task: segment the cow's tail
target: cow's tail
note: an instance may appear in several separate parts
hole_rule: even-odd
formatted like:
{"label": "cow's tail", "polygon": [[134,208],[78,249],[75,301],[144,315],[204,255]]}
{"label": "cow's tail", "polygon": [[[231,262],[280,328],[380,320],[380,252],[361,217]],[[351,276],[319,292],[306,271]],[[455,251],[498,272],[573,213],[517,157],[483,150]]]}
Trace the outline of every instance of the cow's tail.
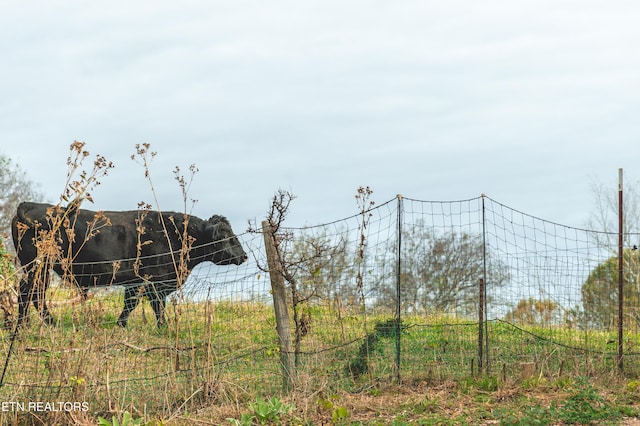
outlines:
{"label": "cow's tail", "polygon": [[[65,214],[70,216],[77,215],[79,208],[79,201],[72,202],[66,207],[62,207],[55,205],[39,205],[39,204],[26,201],[27,202],[22,202],[17,206],[16,217],[18,221],[30,227],[36,226],[36,222],[38,222],[40,227],[44,226],[47,218],[50,214],[48,212],[49,208],[53,208],[53,215],[57,216]],[[31,215],[35,210],[35,216]]]}
{"label": "cow's tail", "polygon": [[33,219],[29,217],[27,213],[32,208],[32,203],[28,202],[23,202],[18,205],[18,207],[16,212],[16,216],[19,222],[20,222],[31,227],[35,226]]}

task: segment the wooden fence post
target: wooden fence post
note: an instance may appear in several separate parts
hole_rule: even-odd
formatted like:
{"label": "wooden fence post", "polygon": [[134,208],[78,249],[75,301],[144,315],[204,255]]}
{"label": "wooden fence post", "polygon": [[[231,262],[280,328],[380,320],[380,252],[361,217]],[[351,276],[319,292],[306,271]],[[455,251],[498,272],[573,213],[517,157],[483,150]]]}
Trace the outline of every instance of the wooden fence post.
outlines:
{"label": "wooden fence post", "polygon": [[268,267],[271,285],[275,316],[276,316],[276,328],[279,340],[280,359],[283,378],[283,389],[286,393],[291,390],[293,385],[294,369],[292,360],[291,339],[291,327],[286,299],[286,290],[280,260],[277,252],[271,225],[268,220],[262,221],[262,228]]}

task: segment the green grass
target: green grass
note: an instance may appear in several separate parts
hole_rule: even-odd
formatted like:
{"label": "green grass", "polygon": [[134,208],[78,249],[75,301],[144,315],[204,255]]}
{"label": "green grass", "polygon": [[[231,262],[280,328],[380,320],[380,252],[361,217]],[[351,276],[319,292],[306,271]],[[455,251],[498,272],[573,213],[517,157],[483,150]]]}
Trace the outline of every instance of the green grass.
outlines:
{"label": "green grass", "polygon": [[[86,401],[90,411],[78,414],[90,419],[105,418],[128,411],[136,418],[177,420],[201,414],[206,407],[228,407],[233,412],[208,414],[214,423],[227,418],[240,419],[246,408],[283,394],[275,320],[271,307],[262,303],[232,302],[167,304],[167,327],[158,331],[150,306],[145,302],[133,312],[127,330],[114,325],[122,303],[122,294],[112,293],[94,297],[82,305],[52,307],[57,326],[43,326],[31,308],[31,322],[19,335],[0,396],[1,401]],[[638,360],[632,356],[625,358],[628,384],[622,383],[619,396],[607,397],[595,386],[599,380],[606,384],[616,374],[615,353],[610,346],[611,333],[534,327],[516,327],[504,322],[489,322],[490,372],[478,377],[477,325],[444,316],[403,318],[401,338],[401,376],[406,389],[394,390],[412,401],[395,400],[384,418],[393,424],[473,424],[473,417],[497,420],[504,424],[546,424],[561,421],[566,423],[617,418],[636,414],[635,402],[640,394]],[[373,424],[357,418],[362,408],[346,402],[353,398],[392,398],[384,384],[393,386],[397,374],[395,362],[395,333],[383,332],[375,338],[375,347],[363,351],[363,344],[390,315],[367,313],[366,322],[360,312],[336,312],[328,307],[308,306],[311,321],[309,333],[301,340],[297,387],[286,403],[295,405],[289,416],[290,424],[303,424],[306,417],[324,419],[335,424]],[[436,388],[446,386],[448,393],[414,402],[412,391]],[[7,424],[30,413],[0,413],[0,421]],[[359,357],[367,362],[361,374],[353,375],[349,368]],[[558,394],[558,400],[534,402],[529,395]],[[535,375],[523,378],[522,363],[535,363]],[[318,394],[336,408],[327,411],[318,407]],[[4,334],[0,343],[5,354],[9,344],[9,333]],[[637,347],[637,336],[628,336],[628,347]],[[518,394],[503,405],[506,390]],[[48,416],[67,418],[69,413],[43,413]],[[464,407],[456,407],[456,401],[467,401]]]}

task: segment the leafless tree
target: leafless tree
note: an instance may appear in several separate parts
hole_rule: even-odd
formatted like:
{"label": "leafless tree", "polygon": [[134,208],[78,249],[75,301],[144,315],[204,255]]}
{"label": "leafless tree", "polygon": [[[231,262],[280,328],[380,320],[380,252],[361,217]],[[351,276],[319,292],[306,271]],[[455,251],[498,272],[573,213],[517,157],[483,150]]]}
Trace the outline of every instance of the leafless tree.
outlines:
{"label": "leafless tree", "polygon": [[25,172],[12,159],[7,156],[0,154],[0,237],[4,240],[9,240],[11,221],[15,213],[17,206],[20,202],[25,200],[34,201],[42,201],[43,195],[36,184],[28,178]]}
{"label": "leafless tree", "polygon": [[340,283],[346,281],[346,277],[352,277],[354,273],[353,260],[348,251],[346,238],[342,235],[335,236],[329,235],[326,228],[321,228],[312,228],[305,232],[295,236],[292,242],[291,250],[288,255],[294,268],[295,280],[299,283],[298,290],[302,295],[302,297],[311,301],[315,298],[325,300],[329,300],[345,289]]}
{"label": "leafless tree", "polygon": [[[595,244],[612,253],[617,253],[618,248],[619,214],[619,192],[617,186],[609,185],[594,181],[592,185],[592,190],[594,198],[594,209],[591,213],[586,223],[587,228],[596,232],[592,233]],[[625,247],[632,247],[638,244],[637,235],[640,231],[639,181],[634,183],[623,185],[623,230]]]}
{"label": "leafless tree", "polygon": [[[483,242],[481,236],[453,232],[437,234],[419,222],[405,229],[402,237],[403,245],[401,278],[402,288],[401,308],[407,312],[425,311],[430,312],[455,313],[466,315],[474,311],[477,304],[479,279],[483,277]],[[508,278],[507,268],[494,258],[491,262],[487,262],[490,267],[488,273],[492,286],[497,287],[504,285]],[[396,303],[395,290],[381,281],[382,285],[377,289],[379,305],[388,306]]]}

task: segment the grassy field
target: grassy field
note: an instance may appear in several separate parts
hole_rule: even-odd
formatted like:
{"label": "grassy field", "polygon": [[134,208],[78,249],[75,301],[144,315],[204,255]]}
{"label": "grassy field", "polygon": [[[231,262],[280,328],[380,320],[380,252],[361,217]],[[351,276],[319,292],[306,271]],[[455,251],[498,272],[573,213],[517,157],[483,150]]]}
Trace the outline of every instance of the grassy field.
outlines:
{"label": "grassy field", "polygon": [[[309,306],[304,309],[310,320],[306,335],[301,339],[294,390],[283,394],[275,321],[271,307],[257,302],[170,303],[167,308],[168,327],[158,331],[152,311],[146,302],[134,312],[127,330],[114,325],[123,300],[119,293],[98,295],[77,306],[60,306],[51,308],[58,321],[56,326],[43,325],[32,310],[30,325],[18,335],[0,395],[2,424],[97,424],[99,417],[124,419],[125,411],[142,424],[356,424],[433,425],[464,424],[615,424],[628,423],[640,413],[640,377],[637,356],[626,356],[624,374],[617,373],[615,351],[610,333],[535,327],[518,327],[498,320],[488,323],[489,372],[478,374],[478,325],[443,316],[402,318],[400,385],[397,381],[395,327],[388,327],[389,315],[329,307]],[[631,354],[638,345],[637,335],[629,335],[625,347]],[[50,299],[69,299],[69,293],[56,288]],[[8,353],[10,332],[2,333],[3,354]]]}

